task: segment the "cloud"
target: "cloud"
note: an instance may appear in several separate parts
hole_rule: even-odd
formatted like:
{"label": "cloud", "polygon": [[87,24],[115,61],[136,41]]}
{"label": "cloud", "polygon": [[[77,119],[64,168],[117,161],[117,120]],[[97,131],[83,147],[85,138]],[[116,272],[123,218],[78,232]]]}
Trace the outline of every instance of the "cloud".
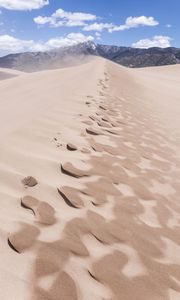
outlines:
{"label": "cloud", "polygon": [[62,9],[59,9],[49,17],[45,16],[39,16],[35,18],[34,17],[34,22],[39,25],[46,25],[46,24],[52,27],[58,27],[65,26],[69,27],[78,26],[85,26],[87,22],[96,20],[96,15],[91,14],[87,13],[75,12],[67,12]]}
{"label": "cloud", "polygon": [[173,26],[170,24],[166,24],[167,29],[168,28],[171,28]]}
{"label": "cloud", "polygon": [[71,33],[64,37],[59,37],[50,39],[49,41],[45,43],[45,48],[46,46],[49,50],[55,48],[63,47],[67,46],[71,46],[76,45],[80,43],[84,43],[89,41],[93,41],[94,39],[94,37],[90,36],[86,36],[81,33]]}
{"label": "cloud", "polygon": [[109,31],[111,33],[115,31],[123,31],[132,28],[136,28],[140,26],[155,26],[159,24],[160,23],[153,18],[155,17],[148,17],[144,16],[134,17],[131,16],[126,19],[125,24],[120,25],[116,25],[111,23],[97,23],[97,22],[90,24],[84,26],[83,30],[86,31],[98,31],[100,32],[104,30],[105,29]]}
{"label": "cloud", "polygon": [[151,39],[142,39],[137,42],[132,44],[132,47],[135,48],[140,48],[144,49],[153,47],[157,47],[164,48],[169,47],[171,46],[171,42],[172,38],[168,36],[164,36],[158,35],[160,36],[155,36]]}
{"label": "cloud", "polygon": [[11,10],[26,10],[39,9],[43,7],[44,6],[49,4],[49,0],[0,0],[0,7]]}
{"label": "cloud", "polygon": [[90,36],[83,35],[82,33],[71,33],[64,37],[62,37],[62,36],[50,39],[44,43],[40,42],[36,42],[33,40],[27,40],[19,39],[9,35],[0,35],[0,55],[4,55],[9,53],[13,53],[29,51],[31,52],[36,51],[46,51],[61,47],[77,45],[77,44],[94,40],[94,37]]}
{"label": "cloud", "polygon": [[97,40],[101,40],[101,33],[97,32],[95,34]]}
{"label": "cloud", "polygon": [[125,24],[118,26],[114,26],[114,27],[109,29],[109,32],[120,31],[126,30],[132,28],[136,28],[140,26],[156,26],[160,23],[158,21],[153,18],[155,17],[148,17],[144,16],[134,17],[131,16],[126,19]]}
{"label": "cloud", "polygon": [[100,32],[104,30],[105,29],[110,29],[114,27],[115,26],[111,23],[94,23],[86,25],[83,29],[85,31],[98,31]]}
{"label": "cloud", "polygon": [[1,35],[0,38],[0,47],[1,51],[7,51],[16,52],[21,51],[27,48],[29,48],[33,45],[33,41],[31,40],[28,41],[24,40],[20,40],[8,35]]}
{"label": "cloud", "polygon": [[50,16],[38,16],[34,18],[34,22],[39,25],[41,26],[48,25],[51,27],[69,27],[78,26],[83,27],[82,30],[85,31],[91,31],[102,32],[103,30],[107,30],[111,33],[115,31],[121,31],[126,30],[132,28],[136,28],[140,26],[155,26],[159,24],[160,23],[153,18],[155,17],[148,17],[144,16],[134,17],[131,16],[126,19],[125,24],[120,25],[116,25],[112,23],[106,23],[100,22],[102,23],[94,22],[99,18],[95,15],[87,13],[75,12],[67,12],[62,9],[58,9]]}

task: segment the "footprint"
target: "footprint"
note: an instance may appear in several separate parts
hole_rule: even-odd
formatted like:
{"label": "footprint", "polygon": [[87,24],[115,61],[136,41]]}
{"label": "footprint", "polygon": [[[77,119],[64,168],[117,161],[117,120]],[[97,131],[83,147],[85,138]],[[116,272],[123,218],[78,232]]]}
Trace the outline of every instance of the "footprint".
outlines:
{"label": "footprint", "polygon": [[105,114],[104,114],[101,119],[102,121],[110,123],[111,122],[111,118],[108,117],[110,116],[108,116]]}
{"label": "footprint", "polygon": [[59,189],[58,187],[58,192],[64,200],[67,205],[74,208],[78,209],[84,207],[84,204],[79,195],[80,191],[75,188],[65,186]]}
{"label": "footprint", "polygon": [[91,135],[101,135],[102,133],[96,129],[95,129],[91,127],[92,128],[86,128],[86,132]]}
{"label": "footprint", "polygon": [[67,144],[67,149],[70,151],[76,151],[77,149],[78,148],[74,145],[70,143]]}
{"label": "footprint", "polygon": [[86,177],[84,176],[89,176],[88,171],[81,170],[73,166],[72,163],[68,163],[70,162],[66,163],[62,165],[61,164],[61,169],[62,173],[63,173],[70,176],[77,178]]}
{"label": "footprint", "polygon": [[38,200],[34,198],[29,196],[25,196],[21,201],[21,206],[24,208],[31,210],[35,216],[35,209],[34,209],[38,204],[39,201]]}
{"label": "footprint", "polygon": [[32,211],[36,217],[37,221],[43,224],[48,225],[53,225],[56,221],[54,214],[55,216],[55,211],[53,207],[47,203],[39,200],[30,196],[26,196],[22,198],[21,202],[21,206]]}
{"label": "footprint", "polygon": [[92,142],[91,145],[92,149],[96,152],[103,152],[103,150],[104,150],[102,145],[94,142]]}
{"label": "footprint", "polygon": [[90,154],[92,152],[90,150],[84,147],[81,149],[82,154],[83,153],[86,154]]}
{"label": "footprint", "polygon": [[95,280],[99,282],[95,276],[88,270],[89,275]]}
{"label": "footprint", "polygon": [[111,124],[110,124],[107,122],[99,121],[98,123],[97,121],[98,126],[102,127],[111,128],[112,127]]}
{"label": "footprint", "polygon": [[28,224],[23,223],[22,226],[22,227],[18,232],[11,234],[9,238],[8,239],[8,244],[11,249],[20,254],[21,253],[33,246],[33,245],[36,241],[39,234],[40,234],[40,230],[36,227]]}
{"label": "footprint", "polygon": [[98,118],[95,116],[89,116],[90,119],[94,121],[98,121]]}
{"label": "footprint", "polygon": [[119,133],[115,131],[111,130],[108,130],[106,129],[107,132],[113,135],[119,135]]}
{"label": "footprint", "polygon": [[101,105],[98,107],[103,110],[107,110],[108,109]]}
{"label": "footprint", "polygon": [[114,127],[118,127],[119,125],[117,123],[113,122],[110,124]]}
{"label": "footprint", "polygon": [[25,187],[33,187],[37,185],[38,184],[37,180],[33,177],[31,176],[27,176],[29,177],[25,177],[22,181],[22,183],[23,183]]}
{"label": "footprint", "polygon": [[47,299],[59,299],[59,295],[62,300],[78,300],[76,285],[74,281],[70,276],[70,275],[63,271],[63,272],[60,273],[54,282],[48,293]]}
{"label": "footprint", "polygon": [[16,249],[10,241],[9,237],[8,240],[8,244],[11,249],[16,252],[20,254],[19,250]]}

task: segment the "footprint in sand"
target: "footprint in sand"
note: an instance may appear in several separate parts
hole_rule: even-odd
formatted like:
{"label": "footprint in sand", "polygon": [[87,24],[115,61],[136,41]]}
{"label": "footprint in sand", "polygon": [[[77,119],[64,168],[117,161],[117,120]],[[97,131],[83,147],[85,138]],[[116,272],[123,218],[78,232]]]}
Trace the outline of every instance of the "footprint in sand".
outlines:
{"label": "footprint in sand", "polygon": [[92,152],[90,150],[84,147],[81,149],[82,154],[83,153],[86,154],[90,154]]}
{"label": "footprint in sand", "polygon": [[95,280],[99,282],[95,276],[88,270],[89,275]]}
{"label": "footprint in sand", "polygon": [[56,221],[55,216],[55,211],[53,207],[47,203],[39,200],[33,197],[29,196],[26,196],[22,198],[21,202],[21,206],[32,211],[34,215],[35,215],[38,222],[45,225],[51,225],[55,224]]}
{"label": "footprint in sand", "polygon": [[70,151],[76,151],[77,149],[77,147],[71,143],[68,143],[67,145],[67,149]]}
{"label": "footprint in sand", "polygon": [[102,145],[94,142],[93,140],[91,143],[91,145],[92,149],[96,152],[103,152],[103,150],[104,150]]}
{"label": "footprint in sand", "polygon": [[44,299],[59,299],[59,295],[62,300],[78,300],[76,285],[74,281],[70,276],[70,275],[63,271],[63,272],[60,273],[54,282],[47,295],[45,295]]}
{"label": "footprint in sand", "polygon": [[104,116],[103,118],[102,116],[102,121],[106,122],[110,122],[110,119],[108,117]]}
{"label": "footprint in sand", "polygon": [[107,110],[107,108],[101,105],[98,107],[103,110]]}
{"label": "footprint in sand", "polygon": [[97,130],[98,129],[95,129],[91,127],[92,128],[86,128],[86,132],[91,135],[102,135],[102,132]]}
{"label": "footprint in sand", "polygon": [[17,232],[10,235],[8,239],[8,244],[11,249],[16,252],[20,254],[21,253],[33,246],[33,245],[36,241],[37,238],[40,233],[40,231],[37,227],[27,224],[23,223],[22,226],[22,228]]}
{"label": "footprint in sand", "polygon": [[73,208],[79,209],[80,208],[84,207],[84,204],[80,197],[80,191],[78,189],[70,187],[65,186],[61,188],[58,188],[58,192],[64,200],[67,205]]}
{"label": "footprint in sand", "polygon": [[86,177],[84,176],[89,176],[89,175],[88,171],[82,170],[79,169],[73,166],[73,164],[68,162],[69,163],[66,163],[62,165],[61,164],[61,169],[62,173],[63,173],[70,176],[77,178]]}
{"label": "footprint in sand", "polygon": [[97,126],[108,128],[112,128],[112,125],[107,122],[100,121],[96,123],[99,125]]}
{"label": "footprint in sand", "polygon": [[37,180],[33,177],[31,176],[27,176],[29,177],[25,177],[22,181],[22,183],[23,183],[25,187],[33,187],[37,185],[38,184]]}
{"label": "footprint in sand", "polygon": [[98,121],[98,118],[95,116],[92,115],[88,117],[93,121]]}
{"label": "footprint in sand", "polygon": [[106,132],[107,132],[113,135],[119,135],[119,133],[115,131],[106,129],[105,128]]}

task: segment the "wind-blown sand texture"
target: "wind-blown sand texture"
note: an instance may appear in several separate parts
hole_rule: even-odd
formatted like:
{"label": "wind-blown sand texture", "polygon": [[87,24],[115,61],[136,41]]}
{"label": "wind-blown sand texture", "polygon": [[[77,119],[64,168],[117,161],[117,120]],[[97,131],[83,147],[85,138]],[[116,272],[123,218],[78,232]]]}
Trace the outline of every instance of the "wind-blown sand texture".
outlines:
{"label": "wind-blown sand texture", "polygon": [[18,76],[24,74],[23,72],[18,71],[4,68],[0,68],[0,81],[3,80],[4,80]]}
{"label": "wind-blown sand texture", "polygon": [[0,155],[0,299],[39,300],[175,300],[180,299],[180,205],[179,201],[180,183],[179,131],[180,127],[180,66],[140,69],[128,69],[99,58],[94,58],[85,64],[71,68],[26,74],[0,82],[0,136],[1,140]]}

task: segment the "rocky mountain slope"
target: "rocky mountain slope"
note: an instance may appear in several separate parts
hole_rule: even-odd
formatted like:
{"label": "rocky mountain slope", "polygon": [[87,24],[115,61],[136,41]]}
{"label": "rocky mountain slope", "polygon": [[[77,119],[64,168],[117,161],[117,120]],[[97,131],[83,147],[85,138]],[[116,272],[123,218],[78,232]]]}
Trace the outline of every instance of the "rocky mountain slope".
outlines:
{"label": "rocky mountain slope", "polygon": [[176,64],[180,63],[180,49],[171,47],[162,49],[163,48],[136,49],[138,48],[124,47],[105,45],[95,44],[91,42],[80,44],[75,46],[65,47],[58,49],[46,52],[33,52],[35,53],[28,52],[24,53],[12,54],[2,57],[0,57],[0,67],[5,68],[9,68],[30,72],[47,69],[53,69],[63,67],[74,64],[76,64],[79,59],[82,61],[88,57],[86,56],[93,55],[100,56],[127,67],[137,67],[158,66],[165,65]]}

